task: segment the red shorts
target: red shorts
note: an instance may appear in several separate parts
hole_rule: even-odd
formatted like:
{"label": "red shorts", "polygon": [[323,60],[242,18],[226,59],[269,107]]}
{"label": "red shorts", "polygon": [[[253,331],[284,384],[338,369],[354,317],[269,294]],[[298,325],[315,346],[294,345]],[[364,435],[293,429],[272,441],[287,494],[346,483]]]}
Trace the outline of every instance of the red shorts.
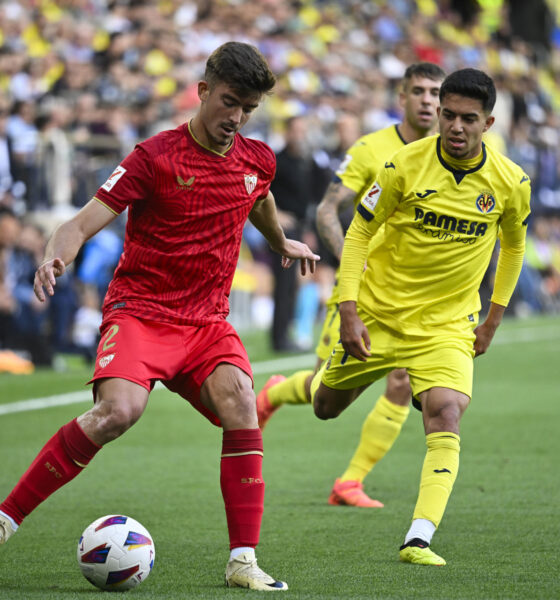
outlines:
{"label": "red shorts", "polygon": [[220,363],[232,364],[240,368],[252,378],[251,366],[243,344],[231,324],[224,320],[203,326],[186,326],[143,320],[122,312],[104,321],[101,326],[101,337],[98,347],[94,374],[89,383],[106,378],[120,378],[135,382],[150,391],[159,379],[166,387],[182,396],[215,425],[221,425],[218,417],[200,403],[200,389],[206,379]]}

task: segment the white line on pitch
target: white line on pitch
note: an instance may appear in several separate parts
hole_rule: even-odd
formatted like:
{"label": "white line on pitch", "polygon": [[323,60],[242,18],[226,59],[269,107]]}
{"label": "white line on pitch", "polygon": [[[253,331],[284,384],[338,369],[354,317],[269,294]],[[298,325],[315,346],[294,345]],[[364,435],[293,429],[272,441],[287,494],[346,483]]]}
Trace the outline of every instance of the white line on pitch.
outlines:
{"label": "white line on pitch", "polygon": [[[10,414],[74,404],[82,402],[91,401],[92,395],[91,389],[14,402],[0,405],[0,416]],[[317,360],[315,354],[307,353],[264,361],[252,362],[253,374],[259,375],[305,368],[312,368]],[[497,334],[496,338],[491,345],[502,345],[521,342],[539,342],[547,340],[560,340],[560,327],[521,328]],[[164,387],[158,383],[157,388]]]}

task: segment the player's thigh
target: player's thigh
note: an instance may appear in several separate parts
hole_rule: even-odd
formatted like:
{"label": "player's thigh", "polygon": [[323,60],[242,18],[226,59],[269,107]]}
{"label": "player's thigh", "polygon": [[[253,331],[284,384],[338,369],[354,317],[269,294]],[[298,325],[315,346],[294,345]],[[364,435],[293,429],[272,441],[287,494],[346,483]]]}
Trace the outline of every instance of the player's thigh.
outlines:
{"label": "player's thigh", "polygon": [[205,380],[200,389],[200,403],[218,417],[224,430],[254,428],[258,427],[255,397],[250,376],[236,365],[221,362]]}
{"label": "player's thigh", "polygon": [[372,318],[364,318],[364,323],[368,329],[372,344],[371,353],[366,361],[360,361],[347,353],[340,342],[335,345],[330,356],[317,376],[320,380],[321,384],[313,391],[316,414],[322,418],[330,418],[336,416],[357,398],[359,394],[371,384],[383,377],[397,366],[389,349],[395,344],[387,330],[381,330]]}
{"label": "player's thigh", "polygon": [[[222,426],[226,429],[252,427],[245,424],[256,422],[256,403],[252,385],[252,370],[246,351],[239,337],[229,322],[221,321],[196,329],[188,339],[189,353],[188,365],[170,380],[163,380],[164,385],[187,400],[214,425]],[[222,414],[226,420],[222,422]]]}
{"label": "player's thigh", "polygon": [[340,335],[340,317],[338,303],[327,303],[327,311],[319,339],[315,350],[316,354],[321,361],[327,360],[335,344],[339,341]]}
{"label": "player's thigh", "polygon": [[409,404],[411,396],[411,392],[409,379],[407,371],[404,369],[396,369],[387,375],[387,379],[385,395],[387,399],[393,403],[401,406],[405,406]]}
{"label": "player's thigh", "polygon": [[365,385],[357,388],[345,389],[333,389],[320,382],[318,389],[313,398],[313,406],[315,415],[320,419],[324,420],[338,417],[369,385]]}

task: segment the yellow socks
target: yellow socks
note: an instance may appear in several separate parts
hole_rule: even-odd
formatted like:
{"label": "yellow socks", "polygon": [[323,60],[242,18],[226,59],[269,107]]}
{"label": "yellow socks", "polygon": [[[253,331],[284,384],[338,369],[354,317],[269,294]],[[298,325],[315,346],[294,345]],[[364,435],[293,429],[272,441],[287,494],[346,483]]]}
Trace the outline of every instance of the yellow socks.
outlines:
{"label": "yellow socks", "polygon": [[412,519],[425,519],[431,522],[437,527],[442,519],[450,494],[457,475],[459,464],[460,440],[459,436],[450,432],[439,432],[426,435],[427,451],[422,470],[419,495]]}
{"label": "yellow socks", "polygon": [[359,445],[346,471],[341,477],[341,481],[356,480],[362,482],[371,469],[389,450],[400,433],[403,424],[406,420],[411,407],[396,405],[390,401],[382,394],[364,422]]}
{"label": "yellow socks", "polygon": [[301,404],[310,403],[310,399],[307,395],[305,389],[305,383],[308,377],[314,373],[311,369],[304,371],[298,371],[283,381],[268,389],[267,394],[270,402],[272,406],[278,406],[284,404]]}

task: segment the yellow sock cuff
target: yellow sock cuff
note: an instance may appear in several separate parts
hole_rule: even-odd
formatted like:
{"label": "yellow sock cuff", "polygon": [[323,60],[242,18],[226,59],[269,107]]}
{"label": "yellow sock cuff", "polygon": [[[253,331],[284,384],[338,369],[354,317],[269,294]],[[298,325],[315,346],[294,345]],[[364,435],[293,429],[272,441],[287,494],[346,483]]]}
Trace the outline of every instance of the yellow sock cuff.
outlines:
{"label": "yellow sock cuff", "polygon": [[401,424],[405,423],[410,411],[410,405],[402,406],[391,402],[385,395],[381,395],[376,404],[375,410],[379,411],[379,413],[388,418]]}
{"label": "yellow sock cuff", "polygon": [[305,392],[305,383],[308,377],[313,374],[313,370],[297,371],[285,380],[268,389],[268,399],[273,406],[278,406],[284,404],[302,404],[309,403],[310,399]]}
{"label": "yellow sock cuff", "polygon": [[460,438],[458,435],[451,432],[438,432],[426,435],[426,444],[429,449],[446,449],[460,451]]}

